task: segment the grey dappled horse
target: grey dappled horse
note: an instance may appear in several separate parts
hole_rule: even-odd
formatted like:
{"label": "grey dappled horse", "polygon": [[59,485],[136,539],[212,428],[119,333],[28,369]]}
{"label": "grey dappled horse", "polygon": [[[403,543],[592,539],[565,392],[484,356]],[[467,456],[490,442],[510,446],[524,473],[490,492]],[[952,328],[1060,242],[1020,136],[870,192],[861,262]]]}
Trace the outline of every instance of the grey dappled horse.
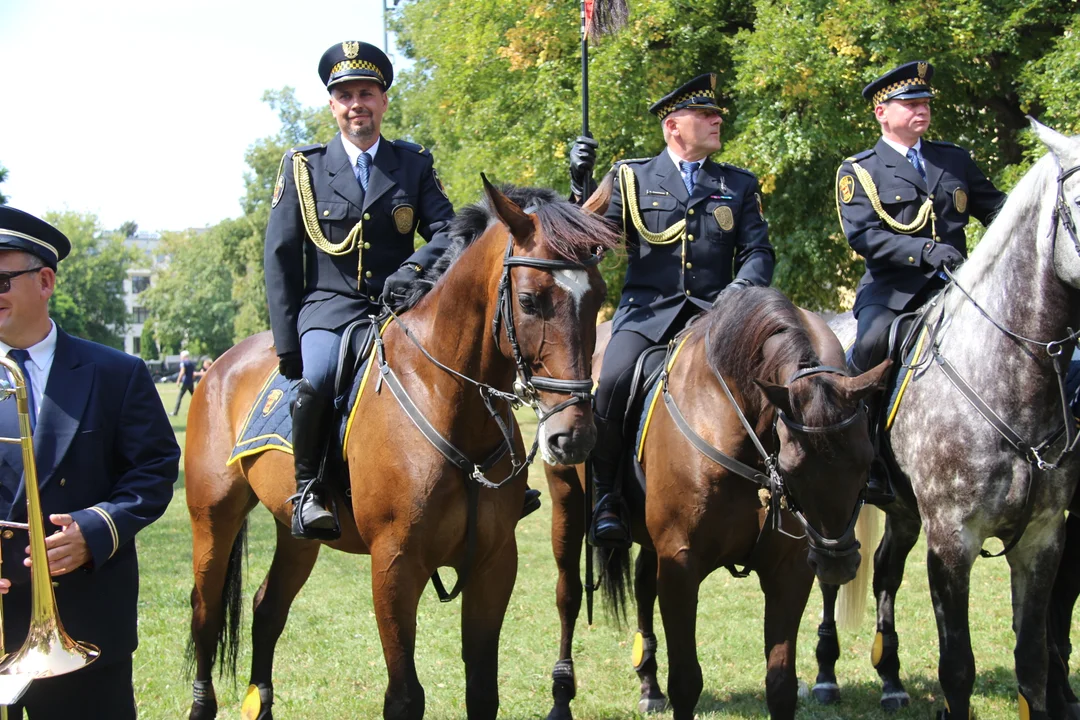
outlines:
{"label": "grey dappled horse", "polygon": [[[877,625],[872,660],[883,682],[882,707],[892,711],[909,703],[900,676],[894,605],[906,558],[923,527],[927,534],[929,582],[939,634],[939,677],[947,705],[938,718],[968,718],[975,673],[968,619],[970,570],[986,538],[996,537],[1005,542],[1011,573],[1020,718],[1048,718],[1046,695],[1048,658],[1046,628],[1047,604],[1063,545],[1064,514],[1078,478],[1076,461],[1057,461],[1063,442],[1034,453],[1013,446],[1018,438],[1033,448],[1062,430],[1064,414],[1052,353],[1071,354],[1070,343],[1057,344],[1080,326],[1080,250],[1076,230],[1080,207],[1080,138],[1068,138],[1033,121],[1034,131],[1050,151],[1025,174],[967,262],[955,274],[955,282],[932,303],[928,323],[942,322],[934,352],[924,352],[891,428],[897,501],[886,507],[886,530],[875,556],[873,585],[877,606]],[[833,667],[839,651],[832,614],[838,588],[823,586],[826,614],[818,635],[819,677],[813,694],[825,703],[839,699]],[[959,388],[965,382],[1000,418],[997,429]],[[831,326],[845,345],[854,337],[854,322],[849,315],[838,317]],[[1057,708],[1054,716],[1073,717],[1073,709]],[[951,366],[962,380],[956,383],[943,369]],[[1005,425],[1015,432],[1010,443]]]}

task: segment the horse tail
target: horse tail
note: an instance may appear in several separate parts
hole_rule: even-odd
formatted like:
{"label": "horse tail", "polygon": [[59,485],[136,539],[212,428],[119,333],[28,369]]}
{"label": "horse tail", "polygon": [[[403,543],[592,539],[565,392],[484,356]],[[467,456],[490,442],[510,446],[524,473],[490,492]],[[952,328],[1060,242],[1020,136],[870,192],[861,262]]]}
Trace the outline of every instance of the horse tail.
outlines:
{"label": "horse tail", "polygon": [[[219,668],[219,676],[227,672],[230,677],[235,680],[237,667],[242,614],[242,563],[248,552],[248,520],[245,518],[231,548],[227,564],[221,599],[224,615],[216,640],[216,649],[210,659],[211,667],[219,657],[223,662]],[[185,663],[188,676],[193,676],[195,668],[195,638],[193,630],[187,642]]]}
{"label": "horse tail", "polygon": [[617,626],[621,627],[626,621],[627,587],[632,583],[630,555],[630,548],[609,549],[596,548],[592,550],[595,554],[596,563],[600,569],[600,583],[606,605]]}
{"label": "horse tail", "polygon": [[867,505],[862,509],[856,523],[856,537],[860,544],[861,561],[855,578],[839,588],[836,618],[840,629],[847,631],[855,631],[860,627],[865,615],[867,603],[867,593],[872,575],[874,553],[881,540],[882,531],[881,524],[882,513],[878,508]]}

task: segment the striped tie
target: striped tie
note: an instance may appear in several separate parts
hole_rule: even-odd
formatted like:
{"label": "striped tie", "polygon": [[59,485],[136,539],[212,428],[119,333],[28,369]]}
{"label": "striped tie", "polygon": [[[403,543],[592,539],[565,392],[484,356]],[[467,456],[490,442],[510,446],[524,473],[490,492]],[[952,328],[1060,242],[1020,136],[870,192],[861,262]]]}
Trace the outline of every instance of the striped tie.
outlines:
{"label": "striped tie", "polygon": [[371,156],[365,152],[359,155],[357,159],[357,179],[365,193],[368,186],[371,161]]}
{"label": "striped tie", "polygon": [[927,180],[927,176],[921,161],[919,155],[914,148],[909,148],[906,155],[908,160],[914,167],[918,171],[924,182]]}
{"label": "striped tie", "polygon": [[680,161],[680,168],[683,181],[688,193],[692,195],[695,182],[695,176],[700,163],[694,162]]}
{"label": "striped tie", "polygon": [[24,377],[28,401],[30,425],[32,430],[36,427],[36,404],[33,389],[31,375],[27,364],[30,357],[28,350],[24,349],[16,349],[14,348],[9,351],[8,356],[17,363]]}

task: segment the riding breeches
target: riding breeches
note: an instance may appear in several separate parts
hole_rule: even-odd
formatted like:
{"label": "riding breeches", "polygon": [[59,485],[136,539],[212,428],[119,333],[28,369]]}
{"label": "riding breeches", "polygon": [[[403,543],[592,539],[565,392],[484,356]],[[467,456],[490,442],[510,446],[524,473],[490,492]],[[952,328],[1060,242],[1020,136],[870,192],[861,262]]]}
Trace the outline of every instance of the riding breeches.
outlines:
{"label": "riding breeches", "polygon": [[303,363],[303,376],[320,396],[332,398],[335,391],[335,383],[338,366],[341,338],[345,328],[334,331],[319,329],[310,329],[301,336],[301,351]]}
{"label": "riding breeches", "polygon": [[902,310],[895,310],[879,304],[867,305],[859,309],[857,315],[857,334],[855,343],[852,349],[851,360],[855,370],[861,373],[867,371],[884,360],[888,352],[888,342],[889,328],[898,315],[918,309],[944,287],[945,282],[936,276],[916,294]]}

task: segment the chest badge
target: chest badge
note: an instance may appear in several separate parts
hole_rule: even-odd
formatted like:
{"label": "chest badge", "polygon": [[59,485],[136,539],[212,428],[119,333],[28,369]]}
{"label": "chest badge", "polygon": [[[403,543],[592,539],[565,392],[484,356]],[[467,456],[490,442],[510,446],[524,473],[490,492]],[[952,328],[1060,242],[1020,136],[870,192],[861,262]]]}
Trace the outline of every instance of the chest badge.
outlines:
{"label": "chest badge", "polygon": [[968,204],[968,197],[965,191],[961,188],[957,188],[954,192],[954,205],[958,212],[962,214],[966,212]]}
{"label": "chest badge", "polygon": [[839,185],[839,192],[840,198],[846,205],[853,199],[855,188],[854,177],[850,175],[845,175],[840,178]]}
{"label": "chest badge", "polygon": [[396,206],[392,212],[395,226],[399,234],[407,234],[411,232],[413,228],[414,218],[414,210],[412,206],[406,204]]}
{"label": "chest badge", "polygon": [[285,177],[282,172],[278,177],[275,186],[272,198],[272,209],[277,206],[284,192],[285,186]]}
{"label": "chest badge", "polygon": [[732,211],[728,205],[723,205],[716,208],[713,213],[716,220],[721,229],[726,232],[731,232],[734,228],[734,219]]}

